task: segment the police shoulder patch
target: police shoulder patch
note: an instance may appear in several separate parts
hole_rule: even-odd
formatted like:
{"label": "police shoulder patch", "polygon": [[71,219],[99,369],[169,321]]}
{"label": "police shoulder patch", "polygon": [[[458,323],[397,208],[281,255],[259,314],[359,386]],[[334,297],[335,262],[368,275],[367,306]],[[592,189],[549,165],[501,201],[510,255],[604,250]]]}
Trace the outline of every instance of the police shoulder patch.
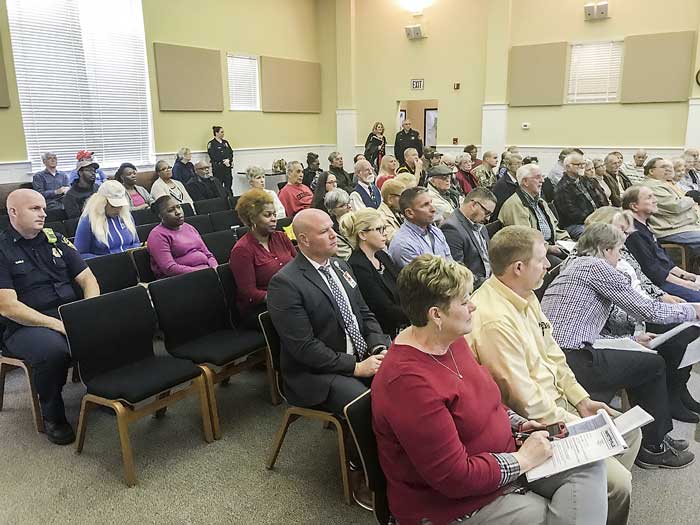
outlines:
{"label": "police shoulder patch", "polygon": [[43,231],[46,237],[48,242],[51,244],[56,244],[57,240],[58,240],[56,234],[53,230],[52,228],[43,228]]}

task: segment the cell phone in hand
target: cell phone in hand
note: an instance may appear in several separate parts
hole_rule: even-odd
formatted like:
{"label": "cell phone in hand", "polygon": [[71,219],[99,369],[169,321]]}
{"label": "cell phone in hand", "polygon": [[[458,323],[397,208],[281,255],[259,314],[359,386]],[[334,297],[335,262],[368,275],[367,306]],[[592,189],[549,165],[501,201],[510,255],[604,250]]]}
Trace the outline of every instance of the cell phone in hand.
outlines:
{"label": "cell phone in hand", "polygon": [[564,422],[558,422],[553,424],[547,425],[545,430],[546,430],[551,438],[561,439],[566,437],[570,434]]}

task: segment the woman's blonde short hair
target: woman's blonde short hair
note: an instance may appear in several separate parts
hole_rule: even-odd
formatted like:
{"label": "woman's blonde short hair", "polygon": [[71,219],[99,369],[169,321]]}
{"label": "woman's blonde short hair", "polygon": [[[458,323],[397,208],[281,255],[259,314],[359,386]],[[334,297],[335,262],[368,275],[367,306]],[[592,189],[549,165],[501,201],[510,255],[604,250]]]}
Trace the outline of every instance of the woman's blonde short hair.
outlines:
{"label": "woman's blonde short hair", "polygon": [[382,171],[390,173],[390,169],[389,164],[392,160],[396,160],[394,156],[390,155],[385,155],[382,159],[380,165],[379,171],[382,172]]}
{"label": "woman's blonde short hair", "polygon": [[251,182],[254,178],[265,177],[265,170],[258,166],[249,166],[245,171],[248,182]]}
{"label": "woman's blonde short hair", "polygon": [[407,172],[403,172],[396,175],[395,180],[402,182],[406,188],[414,187],[418,185],[418,179],[412,174]]}
{"label": "woman's blonde short hair", "polygon": [[594,223],[586,226],[583,234],[579,239],[577,243],[577,251],[580,256],[589,256],[603,258],[605,250],[612,249],[624,244],[626,237],[624,233],[617,227],[610,224],[600,223]]}
{"label": "woman's blonde short hair", "polygon": [[634,222],[634,217],[631,211],[627,210],[622,210],[618,208],[610,206],[604,206],[597,209],[586,218],[584,225],[588,226],[595,223],[599,223],[610,224],[614,226],[622,227],[627,233],[632,229]]}
{"label": "woman's blonde short hair", "polygon": [[384,225],[384,221],[382,216],[375,208],[364,208],[355,212],[347,213],[340,218],[339,223],[341,233],[346,236],[352,247],[355,248],[359,245],[360,240],[359,233],[365,231],[380,227]]}
{"label": "woman's blonde short hair", "polygon": [[251,189],[241,195],[237,202],[235,210],[241,220],[246,226],[251,227],[254,222],[255,218],[263,212],[265,206],[274,204],[272,196],[262,189]]}
{"label": "woman's blonde short hair", "polygon": [[372,131],[375,132],[380,125],[381,125],[385,132],[386,129],[384,125],[381,121],[376,121],[373,126]]}
{"label": "woman's blonde short hair", "polygon": [[[107,223],[106,208],[108,202],[106,197],[96,192],[86,201],[80,218],[87,217],[94,237],[102,244],[109,246],[109,228]],[[130,205],[120,207],[119,216],[130,232],[135,236],[137,235],[134,221],[130,209]]]}
{"label": "woman's blonde short hair", "polygon": [[390,179],[384,182],[381,189],[381,194],[383,202],[387,203],[392,193],[399,195],[406,189],[406,185],[401,181],[394,178],[395,179]]}
{"label": "woman's blonde short hair", "polygon": [[401,270],[397,280],[397,288],[401,307],[413,326],[422,327],[428,325],[428,312],[430,308],[437,307],[447,312],[450,302],[456,298],[465,298],[473,289],[473,275],[468,268],[456,262],[447,260],[441,257],[427,254],[416,258]]}

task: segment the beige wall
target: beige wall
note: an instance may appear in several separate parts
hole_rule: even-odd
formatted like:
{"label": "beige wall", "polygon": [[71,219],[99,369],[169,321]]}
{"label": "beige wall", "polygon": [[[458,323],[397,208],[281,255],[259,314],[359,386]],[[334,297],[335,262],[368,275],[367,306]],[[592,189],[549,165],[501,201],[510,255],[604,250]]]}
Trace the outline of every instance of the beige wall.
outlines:
{"label": "beige wall", "polygon": [[[416,18],[400,7],[398,0],[357,0],[357,63],[355,83],[355,102],[358,113],[357,126],[357,142],[363,144],[375,121],[382,121],[386,125],[388,142],[393,143],[395,132],[397,100],[439,99],[440,117],[437,144],[452,144],[452,137],[458,137],[461,144],[478,143],[481,135],[481,108],[484,90],[485,62],[485,25],[480,23],[486,12],[486,0],[435,0],[434,4],[425,10],[423,16]],[[409,41],[404,34],[404,26],[420,22],[427,31],[428,38],[418,41]],[[425,89],[421,91],[410,91],[410,79],[425,78]],[[452,89],[455,82],[461,83],[461,89],[457,91]]]}
{"label": "beige wall", "polygon": [[[688,104],[684,102],[655,104],[591,104],[541,108],[509,108],[507,142],[526,145],[637,146],[681,146],[684,142],[687,119]],[[584,22],[582,0],[517,0],[512,2],[511,46],[561,41],[578,42],[621,39],[629,35],[692,30],[697,31],[700,25],[700,2],[696,0],[666,0],[660,4],[656,0],[610,1],[610,20]],[[520,129],[523,122],[531,123],[529,131]],[[525,19],[528,23],[517,23]]]}
{"label": "beige wall", "polygon": [[[424,111],[427,109],[439,108],[439,101],[436,99],[430,99],[428,100],[416,100],[402,101],[400,108],[406,110],[406,115],[412,124],[412,128],[418,131],[424,143],[425,141],[425,132],[424,134],[425,116]],[[438,126],[438,133],[440,133],[440,126]],[[439,120],[439,124],[443,123]]]}
{"label": "beige wall", "polygon": [[0,162],[21,161],[27,158],[23,127],[13,62],[12,56],[6,5],[5,0],[0,0],[0,38],[2,42],[2,50],[6,67],[10,104],[10,108],[0,108]]}
{"label": "beige wall", "polygon": [[[318,37],[319,30],[327,33],[329,10],[324,8],[317,17],[317,0],[296,0],[292,2],[275,0],[250,0],[224,1],[206,0],[194,3],[190,0],[143,0],[144,20],[151,86],[154,86],[153,41],[212,48],[222,50],[222,66],[225,78],[227,51],[322,62],[322,70],[335,68],[328,54],[319,52]],[[228,139],[234,148],[330,143],[335,142],[335,128],[328,119],[319,114],[279,114],[233,111],[226,109],[222,112],[159,112],[156,90],[152,87],[153,116],[156,152],[171,152],[186,144],[194,149],[205,149],[207,141],[211,138],[211,126],[215,124],[224,126]],[[325,96],[322,111],[334,113],[335,107],[334,97]],[[228,108],[228,83],[224,77],[225,108]],[[328,74],[323,74],[322,81],[328,81]],[[182,74],[187,74],[186,63]]]}

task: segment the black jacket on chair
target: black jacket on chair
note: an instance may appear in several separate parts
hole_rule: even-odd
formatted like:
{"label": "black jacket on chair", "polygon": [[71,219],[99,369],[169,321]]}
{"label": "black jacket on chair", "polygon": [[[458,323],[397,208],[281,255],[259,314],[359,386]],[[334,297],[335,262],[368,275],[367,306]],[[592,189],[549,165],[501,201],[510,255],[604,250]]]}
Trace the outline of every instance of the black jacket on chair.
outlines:
{"label": "black jacket on chair", "polygon": [[[285,396],[291,404],[304,407],[312,407],[323,403],[327,398],[331,382],[336,375],[352,376],[358,359],[346,352],[346,333],[340,311],[325,280],[301,252],[296,258],[285,266],[273,277],[268,286],[267,303],[272,322],[280,336],[281,344],[280,362]],[[369,350],[380,344],[388,345],[390,339],[385,335],[375,317],[367,306],[346,262],[333,256],[330,261],[344,288],[361,332],[365,339]]]}
{"label": "black jacket on chair", "polygon": [[[451,254],[454,260],[466,266],[472,271],[474,278],[474,289],[478,288],[487,277],[485,264],[477,245],[476,233],[472,228],[467,219],[458,208],[441,226],[441,229],[450,248]],[[482,227],[480,233],[487,246],[490,238],[486,227]]]}
{"label": "black jacket on chair", "polygon": [[201,178],[195,175],[185,185],[186,189],[193,201],[203,200],[217,198],[225,198],[226,194],[225,190],[219,179],[213,177],[205,178]]}
{"label": "black jacket on chair", "polygon": [[401,326],[410,324],[404,312],[400,307],[396,283],[399,271],[388,254],[383,251],[379,251],[374,255],[384,267],[384,273],[380,274],[361,250],[355,249],[348,261],[353,271],[363,297],[371,311],[376,317],[384,332],[394,337]]}
{"label": "black jacket on chair", "polygon": [[579,188],[576,184],[576,179],[564,174],[558,184],[555,191],[554,202],[557,211],[560,227],[565,228],[572,225],[580,224],[584,224],[585,219],[598,208],[609,204],[606,197],[599,185],[593,186],[594,180],[586,177],[579,177],[579,180],[590,196],[593,204],[589,200]]}

